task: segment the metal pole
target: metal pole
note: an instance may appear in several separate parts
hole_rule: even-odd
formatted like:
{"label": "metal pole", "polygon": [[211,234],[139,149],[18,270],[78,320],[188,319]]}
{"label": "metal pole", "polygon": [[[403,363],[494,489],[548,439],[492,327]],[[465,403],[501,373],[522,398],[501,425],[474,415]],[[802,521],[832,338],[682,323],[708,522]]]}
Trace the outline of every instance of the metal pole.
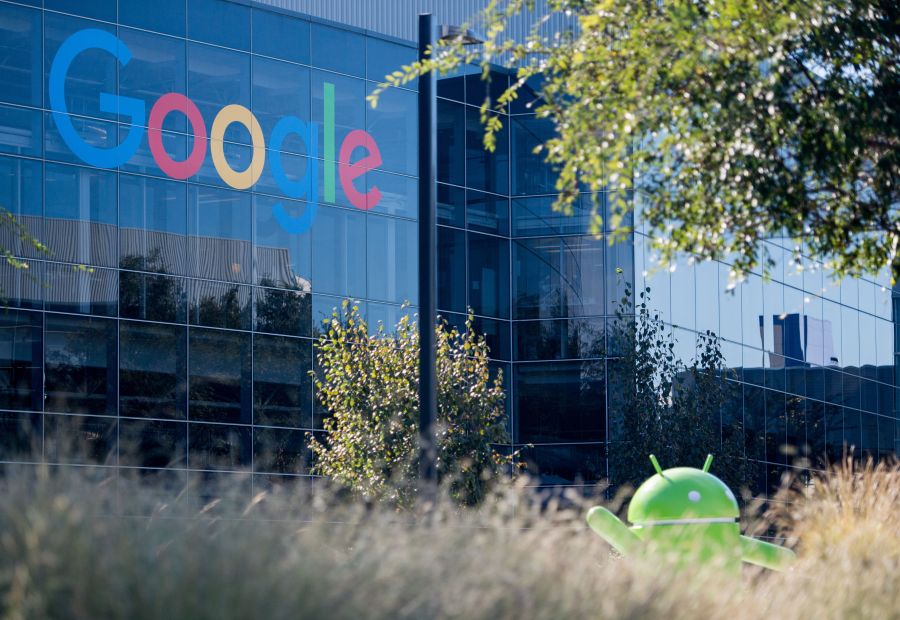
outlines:
{"label": "metal pole", "polygon": [[[437,406],[436,340],[435,335],[436,313],[437,238],[436,221],[436,78],[432,72],[418,79],[418,135],[419,145],[418,162],[419,184],[418,232],[419,248],[419,336],[420,346],[419,369],[419,403],[420,475],[424,485],[423,492],[430,495],[433,491],[437,478],[435,437],[434,428]],[[424,59],[426,50],[433,44],[434,34],[431,14],[420,14],[418,21],[419,59]]]}

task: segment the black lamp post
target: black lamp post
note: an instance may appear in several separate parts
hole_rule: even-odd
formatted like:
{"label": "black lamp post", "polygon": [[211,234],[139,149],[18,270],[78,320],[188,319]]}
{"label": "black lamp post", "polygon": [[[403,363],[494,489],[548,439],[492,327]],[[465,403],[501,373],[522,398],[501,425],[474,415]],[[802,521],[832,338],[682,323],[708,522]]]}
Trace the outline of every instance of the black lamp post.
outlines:
{"label": "black lamp post", "polygon": [[[434,431],[437,408],[436,342],[435,327],[437,318],[436,299],[437,258],[436,197],[436,174],[437,162],[436,139],[436,77],[433,71],[418,79],[418,135],[419,145],[418,164],[419,178],[418,237],[419,241],[418,276],[419,288],[419,338],[420,346],[419,369],[419,404],[420,476],[425,486],[424,493],[432,494],[437,479],[436,446]],[[419,14],[418,19],[418,57],[421,61],[434,42],[435,32],[431,14]],[[455,26],[441,25],[440,40],[458,39],[467,46],[484,42],[465,29]]]}

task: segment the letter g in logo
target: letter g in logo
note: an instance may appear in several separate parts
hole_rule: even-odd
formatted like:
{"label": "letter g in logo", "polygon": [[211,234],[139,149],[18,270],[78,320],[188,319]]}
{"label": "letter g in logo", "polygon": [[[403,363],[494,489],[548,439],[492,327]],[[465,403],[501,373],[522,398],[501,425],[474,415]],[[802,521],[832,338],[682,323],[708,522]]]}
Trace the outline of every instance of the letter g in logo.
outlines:
{"label": "letter g in logo", "polygon": [[65,83],[71,64],[80,53],[89,49],[100,49],[112,54],[124,67],[131,60],[131,53],[122,41],[110,33],[97,29],[87,29],[75,33],[62,44],[52,64],[49,79],[49,96],[53,117],[59,132],[67,145],[81,160],[90,165],[101,168],[115,168],[130,159],[141,143],[145,116],[145,105],[141,100],[113,95],[105,92],[100,93],[99,107],[102,112],[116,113],[130,117],[131,126],[124,141],[114,148],[97,148],[86,143],[76,131],[67,112],[65,97]]}

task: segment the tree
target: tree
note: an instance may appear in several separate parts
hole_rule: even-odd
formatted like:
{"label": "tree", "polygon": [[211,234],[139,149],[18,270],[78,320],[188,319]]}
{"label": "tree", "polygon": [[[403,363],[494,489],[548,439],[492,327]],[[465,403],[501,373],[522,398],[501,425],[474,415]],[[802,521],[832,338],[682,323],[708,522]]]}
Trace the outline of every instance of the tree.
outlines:
{"label": "tree", "polygon": [[[580,190],[640,190],[644,205],[643,218],[663,265],[680,252],[733,262],[735,279],[761,263],[764,270],[773,263],[761,241],[769,235],[794,239],[796,261],[801,251],[822,261],[840,277],[889,268],[894,282],[900,275],[900,16],[900,5],[892,0],[856,0],[764,1],[548,0],[550,13],[569,20],[573,28],[557,36],[547,36],[541,19],[525,42],[507,37],[509,18],[533,9],[534,0],[493,0],[479,16],[488,42],[477,52],[458,41],[443,43],[428,58],[389,75],[370,97],[373,106],[383,88],[401,84],[428,71],[450,72],[463,63],[480,63],[485,79],[491,62],[505,62],[517,68],[518,79],[495,101],[484,101],[485,145],[490,149],[502,119],[489,111],[502,108],[541,77],[534,106],[538,116],[552,120],[557,133],[542,145],[548,163],[559,168],[557,208],[569,211]],[[616,228],[630,205],[622,198],[613,207],[612,224]],[[600,230],[600,217],[595,208],[594,229]]]}
{"label": "tree", "polygon": [[725,416],[728,406],[736,396],[735,385],[729,381],[718,339],[711,331],[699,335],[696,358],[688,362],[676,359],[674,338],[659,316],[650,310],[650,288],[641,291],[635,309],[630,287],[626,287],[626,294],[619,303],[610,335],[611,355],[609,381],[611,418],[610,477],[613,484],[637,486],[652,473],[647,455],[654,453],[664,467],[687,466],[700,467],[709,452],[716,456],[714,473],[733,489],[749,488],[753,473],[744,452],[744,435],[740,423]]}
{"label": "tree", "polygon": [[[405,506],[414,501],[418,474],[418,330],[408,317],[402,317],[391,334],[381,324],[373,334],[355,306],[345,301],[340,316],[336,309],[315,349],[320,370],[315,382],[317,398],[328,412],[322,437],[309,435],[316,473],[327,476],[361,495]],[[492,479],[512,465],[512,454],[502,452],[498,444],[508,444],[502,376],[491,378],[486,341],[472,329],[472,316],[462,333],[442,322],[436,327],[438,390],[437,435],[437,470],[456,500],[470,505],[482,499]]]}

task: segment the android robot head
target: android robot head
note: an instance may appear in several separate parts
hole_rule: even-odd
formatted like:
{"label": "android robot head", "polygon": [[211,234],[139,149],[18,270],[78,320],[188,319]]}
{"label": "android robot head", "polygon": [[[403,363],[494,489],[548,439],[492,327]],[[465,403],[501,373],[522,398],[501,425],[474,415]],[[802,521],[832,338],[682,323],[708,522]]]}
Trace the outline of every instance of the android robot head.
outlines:
{"label": "android robot head", "polygon": [[623,554],[647,552],[664,555],[680,563],[721,567],[735,571],[739,570],[741,560],[776,569],[784,568],[793,559],[793,553],[787,549],[740,535],[738,520],[740,512],[735,496],[721,480],[709,472],[713,455],[708,456],[702,469],[682,467],[663,470],[654,456],[649,457],[657,473],[643,483],[634,494],[628,509],[628,519],[633,526],[629,529],[609,511],[601,507],[591,508],[587,518],[590,526]]}

